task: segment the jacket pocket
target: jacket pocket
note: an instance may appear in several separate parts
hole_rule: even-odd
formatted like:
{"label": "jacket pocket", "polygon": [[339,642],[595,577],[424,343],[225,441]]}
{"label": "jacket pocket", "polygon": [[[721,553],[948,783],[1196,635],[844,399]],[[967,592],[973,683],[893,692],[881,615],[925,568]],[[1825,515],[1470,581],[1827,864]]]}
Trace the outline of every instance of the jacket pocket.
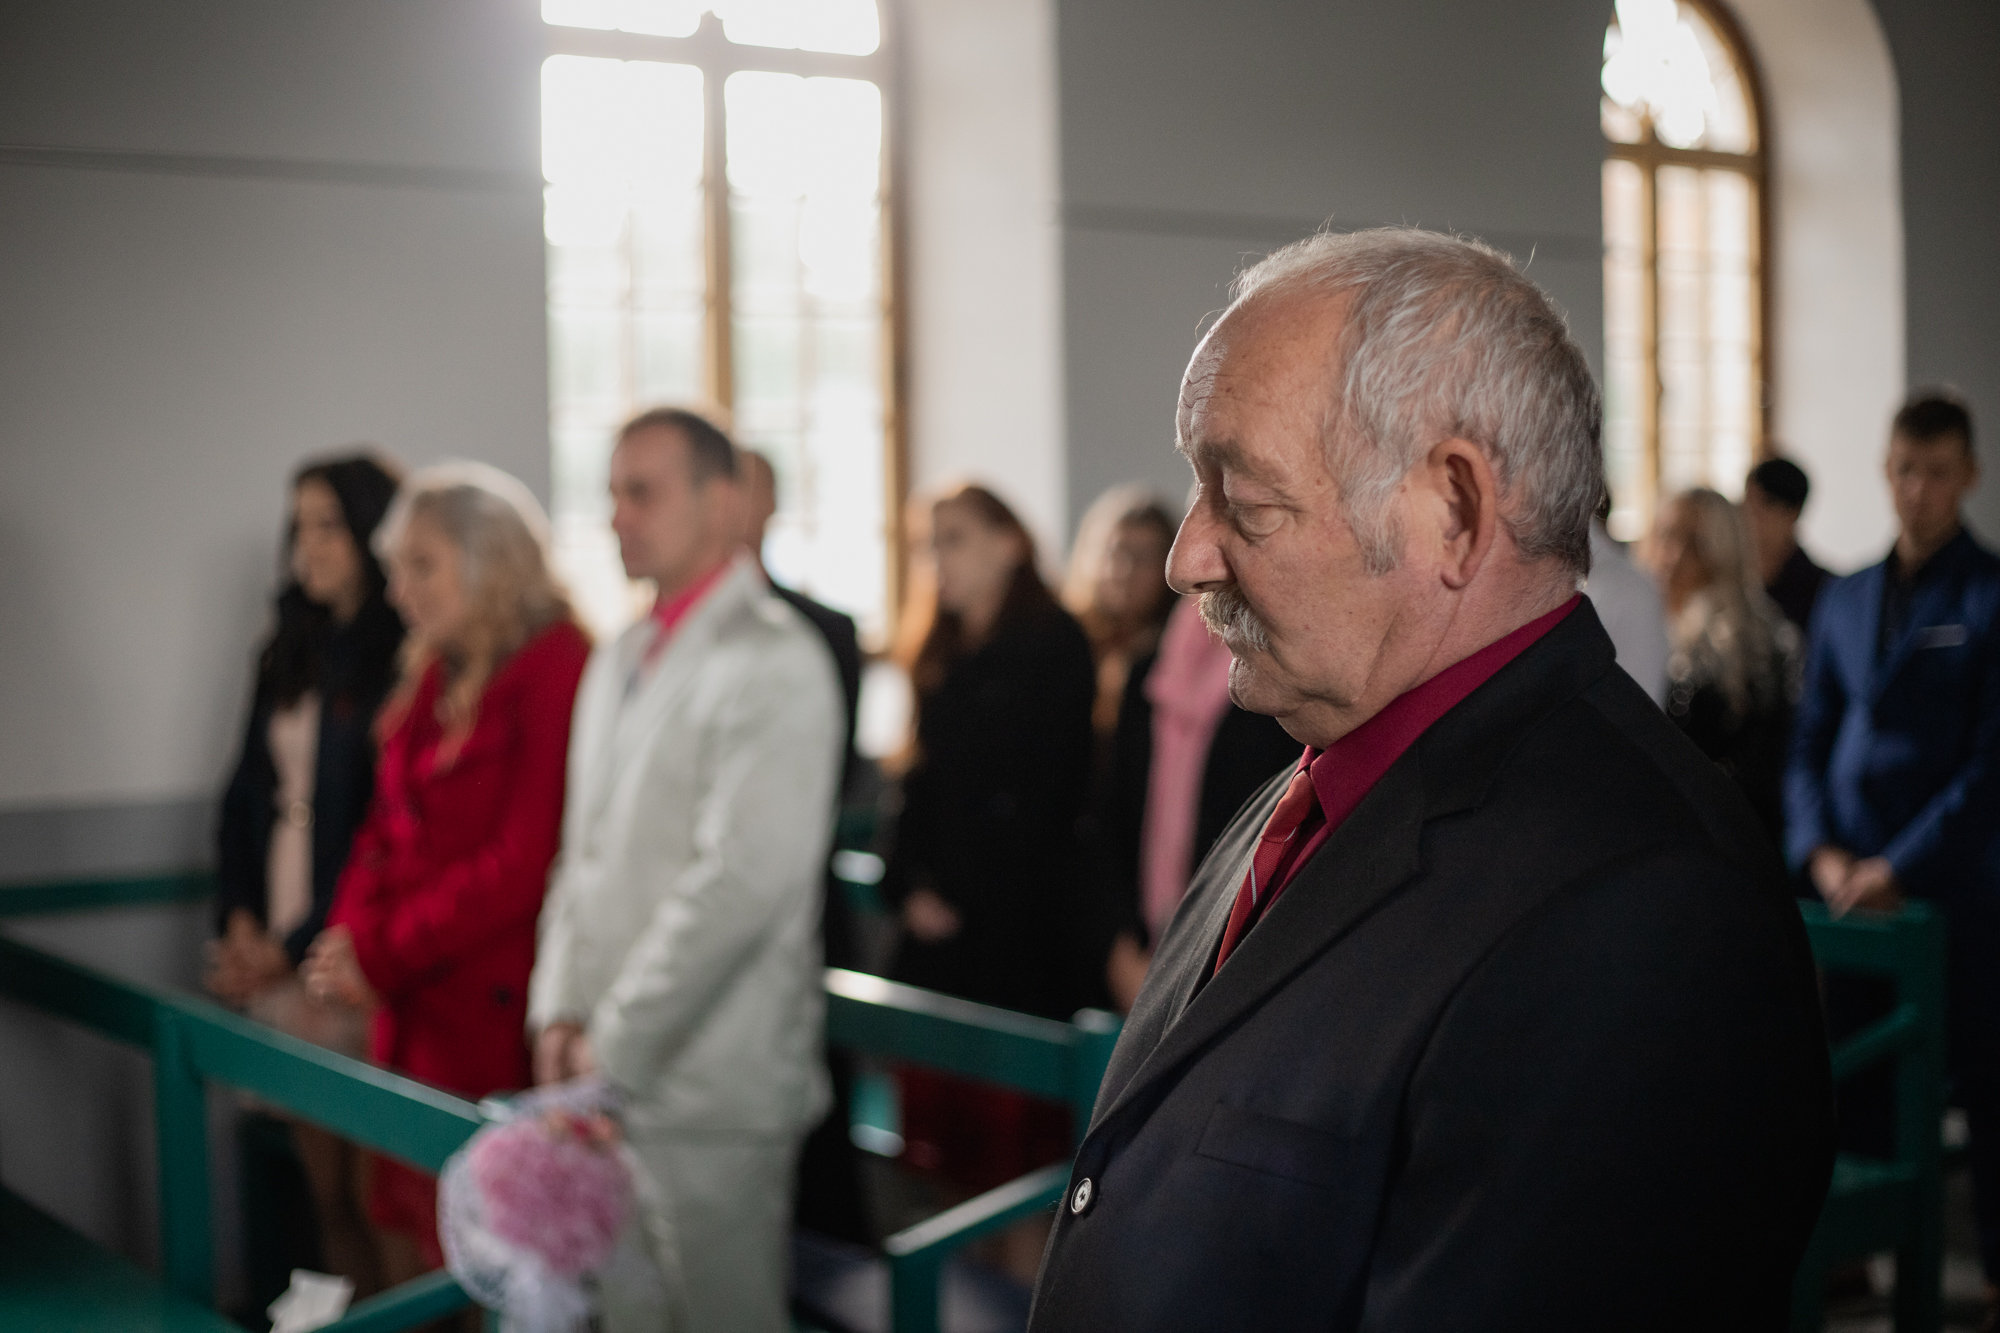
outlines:
{"label": "jacket pocket", "polygon": [[1200,1156],[1321,1188],[1334,1188],[1345,1167],[1352,1147],[1343,1137],[1298,1123],[1226,1105],[1214,1106],[1195,1152]]}

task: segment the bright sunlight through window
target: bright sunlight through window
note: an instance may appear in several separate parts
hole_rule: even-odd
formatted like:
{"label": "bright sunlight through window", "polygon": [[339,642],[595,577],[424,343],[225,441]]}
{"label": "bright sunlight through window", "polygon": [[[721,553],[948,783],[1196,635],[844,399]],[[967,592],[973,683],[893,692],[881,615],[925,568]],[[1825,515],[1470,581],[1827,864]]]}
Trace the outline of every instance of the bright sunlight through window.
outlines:
{"label": "bright sunlight through window", "polygon": [[651,0],[542,0],[554,50],[541,71],[555,519],[559,562],[591,624],[605,633],[627,622],[644,596],[625,582],[607,524],[606,470],[612,433],[632,413],[662,403],[721,406],[732,417],[739,442],[768,456],[778,477],[780,506],[762,552],[773,578],[856,615],[864,632],[880,636],[888,624],[894,511],[890,498],[888,348],[878,16],[872,0],[813,0],[680,4]]}
{"label": "bright sunlight through window", "polygon": [[1690,486],[1707,485],[1734,497],[1763,445],[1765,308],[1762,203],[1765,170],[1752,69],[1740,39],[1719,9],[1672,0],[1619,0],[1603,46],[1601,120],[1607,155],[1603,170],[1606,358],[1605,456],[1613,498],[1610,531],[1622,540],[1644,533],[1660,500]]}

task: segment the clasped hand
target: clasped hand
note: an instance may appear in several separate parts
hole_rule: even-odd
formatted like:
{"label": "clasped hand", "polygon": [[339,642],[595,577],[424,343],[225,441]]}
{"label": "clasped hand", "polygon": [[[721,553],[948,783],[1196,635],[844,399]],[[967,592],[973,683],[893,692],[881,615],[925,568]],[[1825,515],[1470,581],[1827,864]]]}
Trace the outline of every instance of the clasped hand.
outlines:
{"label": "clasped hand", "polygon": [[555,1021],[542,1028],[535,1038],[532,1060],[534,1081],[539,1086],[563,1081],[570,1078],[587,1076],[596,1072],[597,1066],[589,1037],[582,1025],[572,1021]]}
{"label": "clasped hand", "polygon": [[292,962],[282,945],[268,934],[249,911],[238,908],[229,915],[223,935],[207,944],[207,965],[203,980],[204,987],[224,1002],[239,1006],[246,1005],[255,995],[284,979],[292,970]]}
{"label": "clasped hand", "polygon": [[301,975],[309,994],[318,1000],[339,1002],[358,1009],[371,1010],[379,1004],[379,997],[368,981],[358,961],[351,934],[345,926],[336,925],[320,933],[309,949],[301,968]]}
{"label": "clasped hand", "polygon": [[1846,850],[1828,846],[1814,852],[1808,866],[1813,884],[1836,918],[1855,908],[1892,912],[1901,905],[1902,895],[1891,863],[1884,857],[1857,858]]}

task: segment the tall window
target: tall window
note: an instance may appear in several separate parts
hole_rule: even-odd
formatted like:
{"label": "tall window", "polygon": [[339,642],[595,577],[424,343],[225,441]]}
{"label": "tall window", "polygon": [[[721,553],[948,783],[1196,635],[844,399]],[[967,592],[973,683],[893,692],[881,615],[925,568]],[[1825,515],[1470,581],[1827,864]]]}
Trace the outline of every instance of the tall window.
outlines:
{"label": "tall window", "polygon": [[589,618],[602,627],[622,622],[632,603],[608,529],[607,464],[612,432],[633,411],[661,403],[711,403],[731,412],[739,441],[768,455],[778,478],[780,505],[763,550],[773,576],[857,615],[865,632],[883,630],[889,607],[896,470],[891,464],[890,327],[884,217],[883,65],[875,0],[541,0],[552,53],[542,67],[554,517],[559,559]]}
{"label": "tall window", "polygon": [[1715,6],[1684,0],[1620,0],[1605,36],[1601,112],[1607,155],[1603,170],[1606,360],[1605,451],[1613,498],[1612,534],[1626,540],[1643,533],[1660,498],[1692,485],[1709,485],[1734,497],[1763,446],[1766,401],[1763,206],[1765,166],[1755,72],[1733,23]]}

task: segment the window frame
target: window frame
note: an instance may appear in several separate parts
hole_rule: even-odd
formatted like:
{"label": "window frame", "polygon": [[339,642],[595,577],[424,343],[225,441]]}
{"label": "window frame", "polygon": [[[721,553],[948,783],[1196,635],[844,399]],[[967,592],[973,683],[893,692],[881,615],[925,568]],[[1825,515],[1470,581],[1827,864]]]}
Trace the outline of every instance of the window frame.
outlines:
{"label": "window frame", "polygon": [[545,21],[543,58],[560,55],[692,65],[703,72],[704,143],[702,185],[704,296],[702,385],[707,402],[733,416],[735,404],[730,210],[726,167],[727,115],[724,92],[730,74],[747,71],[868,80],[876,86],[883,102],[879,193],[882,338],[881,367],[886,574],[885,619],[890,639],[899,620],[909,575],[903,522],[909,484],[905,267],[900,58],[892,39],[891,4],[876,0],[881,39],[875,52],[863,55],[768,47],[730,41],[717,14],[704,10],[695,33],[684,37],[565,26]]}
{"label": "window frame", "polygon": [[1658,141],[1651,116],[1641,113],[1642,137],[1639,143],[1616,142],[1600,130],[1605,159],[1632,161],[1641,171],[1644,192],[1645,282],[1645,333],[1642,446],[1643,493],[1638,506],[1648,529],[1660,502],[1662,378],[1659,361],[1660,343],[1658,170],[1666,165],[1727,170],[1749,177],[1757,204],[1758,283],[1755,316],[1757,323],[1757,435],[1751,450],[1753,465],[1775,455],[1771,443],[1774,394],[1773,237],[1770,180],[1772,141],[1763,74],[1739,21],[1719,0],[1678,0],[1707,19],[1733,58],[1750,107],[1756,146],[1750,153],[1674,148]]}

